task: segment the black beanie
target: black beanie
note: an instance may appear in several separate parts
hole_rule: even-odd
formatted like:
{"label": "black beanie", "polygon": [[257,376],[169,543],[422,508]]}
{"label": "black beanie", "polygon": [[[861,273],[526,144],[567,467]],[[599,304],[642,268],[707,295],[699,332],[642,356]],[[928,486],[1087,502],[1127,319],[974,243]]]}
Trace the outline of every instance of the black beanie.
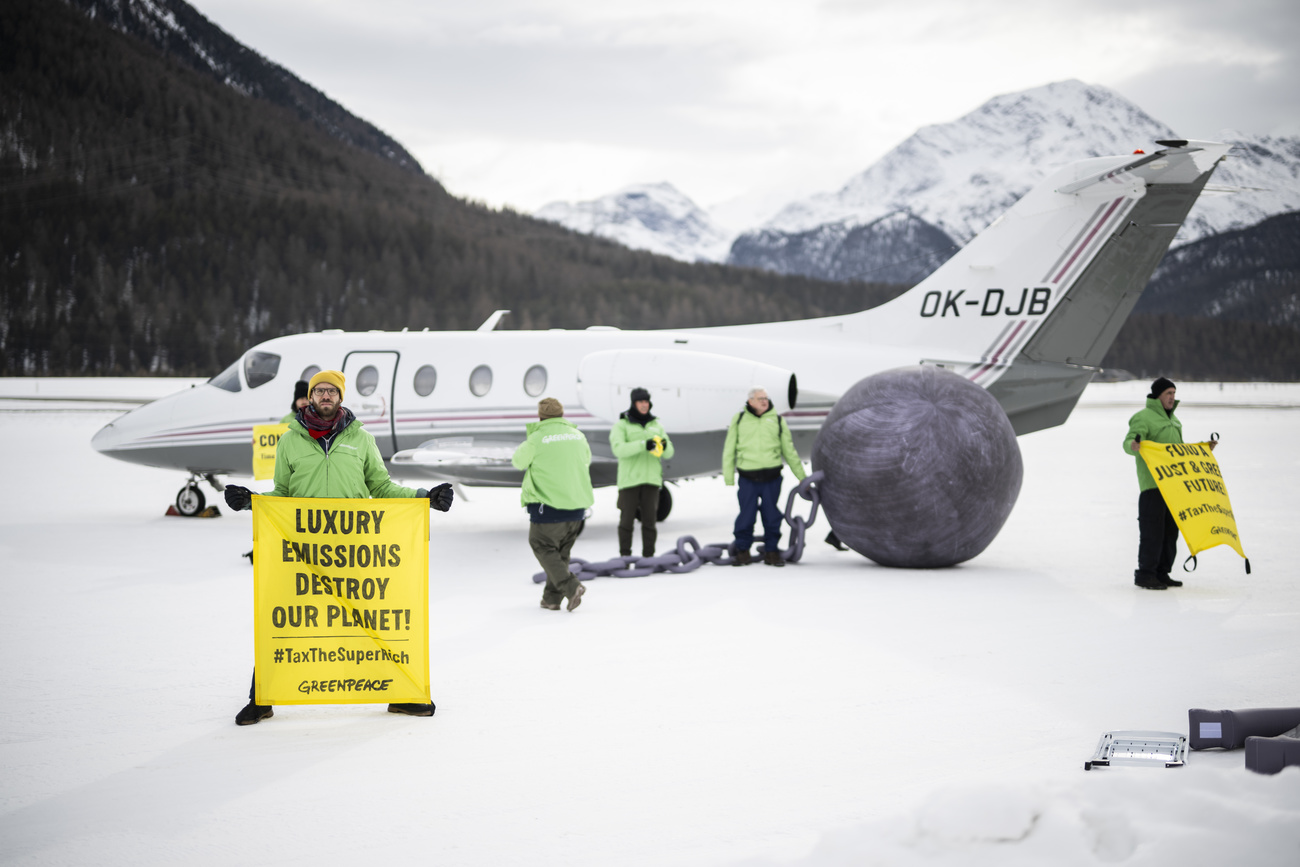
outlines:
{"label": "black beanie", "polygon": [[300,380],[295,383],[293,399],[295,403],[298,399],[308,397],[308,389],[309,383],[304,380]]}
{"label": "black beanie", "polygon": [[630,397],[632,403],[641,400],[645,400],[649,401],[651,398],[650,394],[647,389],[639,387],[632,389]]}
{"label": "black beanie", "polygon": [[1162,393],[1170,388],[1176,388],[1175,384],[1167,378],[1161,377],[1155,380],[1152,384],[1149,398],[1159,398]]}

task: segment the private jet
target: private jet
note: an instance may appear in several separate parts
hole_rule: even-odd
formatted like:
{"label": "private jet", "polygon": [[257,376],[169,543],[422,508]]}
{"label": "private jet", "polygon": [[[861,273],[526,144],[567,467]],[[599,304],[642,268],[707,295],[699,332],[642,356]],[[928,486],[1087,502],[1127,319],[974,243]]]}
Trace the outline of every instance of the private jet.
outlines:
{"label": "private jet", "polygon": [[597,325],[584,330],[496,331],[504,311],[497,311],[475,332],[327,330],[281,337],[260,343],[206,383],[139,407],[112,421],[93,437],[93,447],[112,458],[191,474],[176,500],[183,515],[203,509],[202,479],[221,491],[220,475],[251,476],[254,426],[277,422],[289,402],[295,381],[332,367],[347,374],[345,403],[373,434],[394,478],[517,487],[523,476],[509,464],[541,397],[557,397],[592,444],[594,485],[615,484],[617,463],[608,446],[608,431],[628,405],[631,388],[646,387],[676,447],[664,475],[672,480],[719,474],[724,433],[752,387],[763,386],[788,424],[800,455],[809,456],[817,432],[839,396],[864,377],[902,365],[935,365],[961,374],[996,397],[1019,435],[1065,422],[1228,146],[1217,142],[1160,141],[1154,152],[1078,160],[1048,176],[924,281],[884,305],[854,313],[813,319],[734,326],[632,331]]}

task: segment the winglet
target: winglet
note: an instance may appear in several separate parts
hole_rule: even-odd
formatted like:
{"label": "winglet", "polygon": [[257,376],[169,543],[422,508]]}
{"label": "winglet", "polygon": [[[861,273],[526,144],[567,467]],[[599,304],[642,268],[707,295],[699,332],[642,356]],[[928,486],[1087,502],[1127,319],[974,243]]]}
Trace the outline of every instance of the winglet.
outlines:
{"label": "winglet", "polygon": [[495,310],[476,330],[479,332],[486,332],[493,331],[502,318],[507,314],[511,312],[510,310]]}

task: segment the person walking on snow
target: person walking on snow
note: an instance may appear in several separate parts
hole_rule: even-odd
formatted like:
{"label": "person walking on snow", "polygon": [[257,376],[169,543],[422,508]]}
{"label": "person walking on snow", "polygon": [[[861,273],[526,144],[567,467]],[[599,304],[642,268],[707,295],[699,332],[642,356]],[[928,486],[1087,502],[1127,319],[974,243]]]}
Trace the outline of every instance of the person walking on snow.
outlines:
{"label": "person walking on snow", "polygon": [[[342,402],[345,390],[345,374],[336,370],[323,370],[314,375],[308,384],[309,405],[289,422],[289,429],[277,442],[274,487],[269,496],[308,498],[428,498],[431,508],[446,512],[454,500],[451,484],[442,484],[432,490],[406,488],[391,481],[373,436]],[[248,703],[236,716],[237,725],[250,725],[273,716],[272,706],[255,704],[255,676]],[[226,503],[234,510],[251,509],[252,490],[228,484],[225,489]],[[388,712],[419,716],[433,716],[435,704],[402,703],[388,705]]]}
{"label": "person walking on snow", "polygon": [[660,491],[663,484],[663,461],[672,459],[674,448],[660,421],[650,413],[652,404],[648,390],[635,387],[630,394],[631,404],[611,429],[609,439],[611,449],[618,461],[617,483],[620,518],[618,526],[619,556],[632,555],[634,521],[639,510],[642,529],[642,557],[653,557],[657,537],[656,522]]}
{"label": "person walking on snow", "polygon": [[740,477],[738,495],[740,512],[735,522],[733,565],[742,566],[753,562],[749,549],[753,542],[755,517],[761,511],[764,534],[764,564],[779,567],[786,565],[779,549],[782,515],[779,503],[782,481],[782,461],[788,464],[797,479],[803,480],[806,475],[786,424],[779,414],[771,411],[771,403],[764,388],[753,388],[749,392],[746,406],[733,418],[727,433],[722,456],[722,467],[725,485],[733,485],[737,473]]}
{"label": "person walking on snow", "polygon": [[[1124,450],[1135,455],[1139,488],[1138,515],[1140,536],[1137,568],[1134,573],[1134,584],[1142,589],[1159,590],[1182,586],[1183,582],[1169,577],[1175,559],[1178,528],[1140,452],[1140,442],[1144,440],[1165,444],[1183,444],[1181,422],[1173,413],[1178,404],[1175,383],[1162,376],[1153,382],[1145,407],[1130,418],[1128,430],[1124,440]],[[1208,445],[1212,451],[1217,443],[1211,440]]]}
{"label": "person walking on snow", "polygon": [[512,454],[512,465],[525,472],[521,492],[521,503],[527,510],[530,520],[529,544],[547,576],[540,605],[545,610],[559,610],[561,600],[568,599],[567,610],[572,611],[579,606],[586,589],[569,570],[570,552],[582,527],[586,509],[595,503],[590,476],[591,450],[586,437],[570,422],[563,418],[564,408],[558,400],[547,397],[538,403],[539,421],[527,424],[527,438]]}

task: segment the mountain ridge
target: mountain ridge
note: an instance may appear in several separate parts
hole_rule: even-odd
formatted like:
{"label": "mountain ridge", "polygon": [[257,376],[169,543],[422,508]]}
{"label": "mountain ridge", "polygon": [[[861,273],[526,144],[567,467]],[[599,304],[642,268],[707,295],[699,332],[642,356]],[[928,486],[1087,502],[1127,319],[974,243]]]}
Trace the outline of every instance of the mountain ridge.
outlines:
{"label": "mountain ridge", "polygon": [[[838,247],[856,228],[871,226],[888,214],[906,213],[962,246],[1049,172],[1071,160],[1153,149],[1157,140],[1184,138],[1131,102],[1105,87],[1070,80],[994,97],[955,121],[924,126],[835,191],[793,200],[764,223],[737,234],[724,261],[734,264],[832,279],[850,279],[891,272],[892,261],[864,257]],[[1214,234],[1246,228],[1277,214],[1300,210],[1300,139],[1253,136],[1225,130],[1224,139],[1239,143],[1214,178],[1214,187],[1199,199],[1175,242],[1175,248]],[[553,203],[537,214],[575,229],[631,243],[649,243],[625,232],[617,235],[589,217],[582,224],[571,216],[584,203]],[[641,238],[653,236],[656,250],[686,250],[686,257],[702,259],[709,255],[685,236],[665,238],[676,230],[669,221],[654,228],[642,227]],[[946,243],[924,245],[908,258],[930,262],[931,271],[945,260]],[[906,239],[888,237],[887,226],[874,226],[870,245],[882,250],[901,248]],[[1232,196],[1218,195],[1215,189],[1247,188]],[[858,271],[846,263],[859,262]]]}
{"label": "mountain ridge", "polygon": [[395,139],[351,112],[286,69],[239,42],[183,0],[61,0],[92,19],[154,46],[163,54],[251,98],[260,99],[291,110],[337,140],[379,156],[403,168],[424,175],[421,165]]}

